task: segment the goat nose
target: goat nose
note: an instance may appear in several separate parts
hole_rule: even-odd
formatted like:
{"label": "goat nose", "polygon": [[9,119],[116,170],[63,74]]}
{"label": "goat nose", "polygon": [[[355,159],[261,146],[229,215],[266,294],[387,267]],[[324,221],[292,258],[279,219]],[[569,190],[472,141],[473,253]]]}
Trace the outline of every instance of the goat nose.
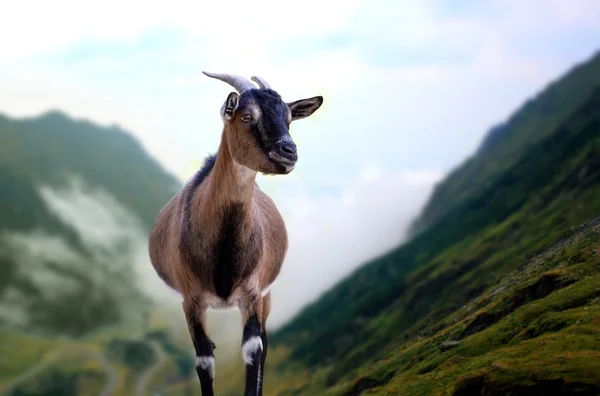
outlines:
{"label": "goat nose", "polygon": [[296,154],[297,150],[297,148],[295,144],[291,142],[287,143],[285,143],[281,145],[281,150],[286,153],[291,154]]}

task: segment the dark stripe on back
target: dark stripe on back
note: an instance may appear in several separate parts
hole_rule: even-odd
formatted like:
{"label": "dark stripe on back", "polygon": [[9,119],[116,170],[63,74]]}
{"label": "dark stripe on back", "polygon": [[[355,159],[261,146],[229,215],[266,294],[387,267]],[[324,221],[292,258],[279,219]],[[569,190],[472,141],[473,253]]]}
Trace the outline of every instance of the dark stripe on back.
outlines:
{"label": "dark stripe on back", "polygon": [[194,260],[190,247],[192,244],[192,233],[190,217],[191,219],[191,206],[193,197],[196,190],[205,179],[213,168],[216,160],[216,154],[212,154],[207,157],[203,166],[193,177],[185,188],[184,196],[183,196],[181,232],[180,239],[180,248],[182,252],[191,264]]}
{"label": "dark stripe on back", "polygon": [[246,218],[245,207],[240,203],[235,203],[224,209],[223,216],[218,238],[215,243],[212,252],[206,252],[200,257],[193,247],[200,236],[200,230],[194,227],[191,219],[192,203],[193,196],[199,185],[203,182],[214,166],[216,157],[214,155],[207,158],[204,166],[196,174],[186,187],[183,194],[182,215],[180,246],[181,251],[193,271],[203,280],[208,275],[205,271],[210,265],[214,266],[212,276],[214,290],[218,297],[226,299],[230,296],[236,280],[249,276],[256,265],[244,265],[247,259],[252,259],[260,255],[261,243],[260,227],[255,226],[248,236],[243,235],[243,222]]}

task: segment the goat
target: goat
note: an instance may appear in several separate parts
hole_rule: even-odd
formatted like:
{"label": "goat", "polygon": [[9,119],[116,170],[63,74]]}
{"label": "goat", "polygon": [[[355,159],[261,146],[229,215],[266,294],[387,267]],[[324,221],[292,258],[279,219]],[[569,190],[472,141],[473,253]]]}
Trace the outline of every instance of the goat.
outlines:
{"label": "goat", "polygon": [[224,81],[238,91],[229,93],[220,111],[224,125],[220,145],[216,155],[208,156],[204,165],[160,211],[150,235],[149,254],[154,269],[165,283],[181,295],[183,310],[196,354],[196,369],[204,396],[214,394],[213,385],[215,369],[214,346],[208,335],[206,325],[206,309],[240,308],[243,323],[242,355],[246,370],[245,395],[262,395],[263,372],[267,351],[266,321],[270,310],[270,289],[279,274],[288,247],[287,232],[283,219],[273,202],[257,185],[255,179],[258,172],[265,174],[288,174],[293,170],[298,159],[297,148],[289,133],[290,122],[311,116],[323,103],[322,95],[287,103],[261,77],[251,77],[258,87],[245,78],[235,75],[203,72],[206,76]]}

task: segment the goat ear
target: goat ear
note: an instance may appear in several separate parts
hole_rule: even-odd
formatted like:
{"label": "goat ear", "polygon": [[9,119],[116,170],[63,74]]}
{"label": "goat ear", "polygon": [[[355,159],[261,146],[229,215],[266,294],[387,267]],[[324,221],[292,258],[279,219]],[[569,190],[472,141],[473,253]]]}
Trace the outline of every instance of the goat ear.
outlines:
{"label": "goat ear", "polygon": [[238,107],[239,103],[239,96],[236,92],[231,92],[228,96],[226,100],[221,109],[221,113],[222,117],[229,121],[232,119],[234,114]]}
{"label": "goat ear", "polygon": [[287,104],[291,111],[292,116],[292,120],[296,120],[300,119],[305,118],[311,115],[322,105],[323,101],[323,96],[317,96],[311,98],[298,100]]}

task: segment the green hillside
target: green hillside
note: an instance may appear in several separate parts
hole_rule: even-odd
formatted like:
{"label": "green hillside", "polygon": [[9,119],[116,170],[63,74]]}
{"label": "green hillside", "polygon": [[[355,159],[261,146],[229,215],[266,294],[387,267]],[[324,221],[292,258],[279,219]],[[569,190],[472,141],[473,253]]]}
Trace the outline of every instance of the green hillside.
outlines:
{"label": "green hillside", "polygon": [[142,335],[137,328],[125,326],[90,337],[72,339],[38,336],[0,328],[0,396],[74,396],[97,395],[130,396],[139,392],[152,393],[168,385],[187,384],[194,373],[194,361],[188,344],[180,345],[174,342],[172,338],[159,324],[155,324],[156,329]]}
{"label": "green hillside", "polygon": [[180,186],[180,182],[164,170],[129,133],[116,126],[102,127],[83,120],[75,120],[60,112],[52,111],[35,118],[15,119],[0,115],[0,200],[3,208],[0,212],[0,394],[15,396],[51,395],[64,396],[109,394],[116,395],[131,395],[163,385],[189,379],[193,369],[193,357],[187,328],[183,327],[183,338],[168,323],[168,312],[148,299],[136,277],[136,265],[149,265],[146,246],[148,234],[158,212]]}
{"label": "green hillside", "polygon": [[564,118],[585,101],[593,90],[600,85],[600,52],[590,59],[572,68],[566,75],[548,85],[545,89],[529,100],[505,122],[491,129],[477,152],[449,174],[436,188],[425,208],[413,225],[413,233],[418,233],[446,214],[457,205],[471,198],[489,186],[493,179],[513,165],[536,143],[555,132]]}
{"label": "green hillside", "polygon": [[[287,387],[288,394],[334,394],[357,395],[362,393],[419,395],[454,394],[468,395],[543,394],[547,388],[582,394],[597,394],[600,389],[600,329],[598,304],[600,296],[600,227],[594,222],[578,232],[578,227],[600,215],[600,56],[574,70],[519,110],[509,123],[464,166],[450,175],[437,189],[431,202],[439,200],[445,207],[424,217],[422,231],[406,244],[360,268],[317,300],[273,336],[271,344],[291,351],[274,371],[313,373]],[[447,198],[440,191],[465,191],[464,195]]]}
{"label": "green hillside", "polygon": [[[3,193],[0,197],[10,210],[2,210],[1,229],[30,228],[41,223],[36,212],[27,214],[19,210],[20,198],[32,200],[33,193],[26,194],[26,188],[34,189],[40,183],[61,184],[68,174],[79,175],[91,184],[106,188],[120,202],[136,214],[148,229],[153,225],[156,214],[180,186],[180,182],[162,168],[129,133],[117,126],[102,127],[85,120],[76,120],[58,111],[49,111],[37,118],[12,119],[0,114],[0,173],[5,180],[11,180],[20,187],[16,191],[9,189],[11,183],[1,183]],[[22,196],[15,194],[24,191]]]}
{"label": "green hillside", "polygon": [[130,134],[116,126],[101,127],[85,120],[75,120],[60,112],[52,111],[35,118],[15,119],[0,115],[0,213],[0,324],[30,332],[80,336],[101,326],[119,324],[147,300],[132,280],[134,271],[132,262],[145,239],[158,211],[171,197],[179,183],[152,158]]}

